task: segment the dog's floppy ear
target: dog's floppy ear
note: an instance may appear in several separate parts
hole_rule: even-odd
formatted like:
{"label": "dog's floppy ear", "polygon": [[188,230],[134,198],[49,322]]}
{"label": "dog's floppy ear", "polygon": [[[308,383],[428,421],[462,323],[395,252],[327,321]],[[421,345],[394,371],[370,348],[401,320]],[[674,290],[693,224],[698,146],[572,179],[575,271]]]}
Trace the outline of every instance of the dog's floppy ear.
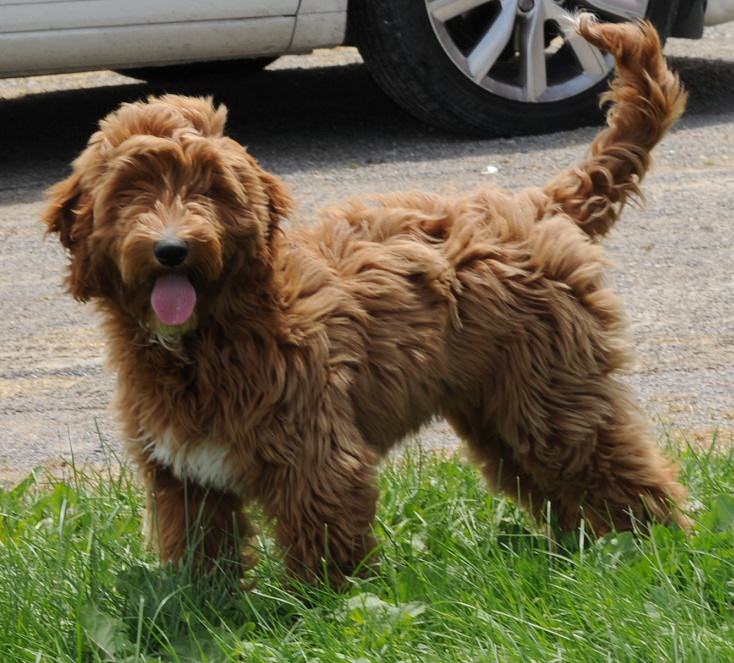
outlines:
{"label": "dog's floppy ear", "polygon": [[281,219],[287,219],[294,206],[294,202],[283,182],[276,176],[264,170],[257,164],[256,165],[260,172],[260,178],[264,186],[269,199],[269,208],[270,220],[268,228],[268,243],[272,246],[273,239],[278,230]]}
{"label": "dog's floppy ear", "polygon": [[42,216],[47,226],[47,233],[57,233],[62,244],[66,249],[71,250],[76,242],[73,232],[76,214],[75,209],[79,203],[81,194],[80,183],[80,177],[78,173],[74,173],[66,179],[54,185],[47,190],[48,205]]}
{"label": "dog's floppy ear", "polygon": [[276,176],[263,169],[254,157],[247,152],[240,144],[229,138],[223,138],[220,143],[225,149],[228,156],[228,163],[238,183],[243,196],[240,200],[240,204],[255,204],[263,211],[267,212],[268,220],[264,235],[268,248],[272,248],[274,238],[278,230],[280,221],[287,218],[294,207],[294,203],[284,183]]}
{"label": "dog's floppy ear", "polygon": [[70,253],[70,265],[67,277],[67,286],[70,294],[80,301],[86,301],[91,297],[99,294],[99,284],[91,264],[91,256],[88,241],[93,229],[93,218],[90,200],[85,200],[81,188],[81,178],[78,172],[74,172],[66,179],[54,185],[46,192],[49,202],[42,216],[47,228],[47,233],[56,233],[61,243]]}

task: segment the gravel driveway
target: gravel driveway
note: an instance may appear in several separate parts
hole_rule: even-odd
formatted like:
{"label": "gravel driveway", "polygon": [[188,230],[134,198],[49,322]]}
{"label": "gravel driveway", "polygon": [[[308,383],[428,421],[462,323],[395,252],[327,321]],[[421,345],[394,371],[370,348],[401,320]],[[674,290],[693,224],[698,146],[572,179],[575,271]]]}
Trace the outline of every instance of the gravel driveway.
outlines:
{"label": "gravel driveway", "polygon": [[[716,429],[724,441],[734,436],[734,291],[732,231],[734,200],[734,23],[709,30],[703,42],[670,40],[667,51],[691,92],[689,111],[656,152],[656,164],[644,187],[648,202],[643,209],[629,209],[605,244],[617,266],[609,276],[626,303],[639,362],[628,379],[638,388],[647,410],[659,425],[705,442]],[[116,449],[115,423],[105,408],[115,380],[103,367],[104,344],[91,309],[74,302],[60,289],[63,255],[54,241],[44,241],[38,217],[44,188],[66,174],[68,163],[83,146],[97,119],[122,102],[162,90],[110,72],[0,81],[0,127],[3,153],[0,166],[0,476],[14,477],[38,464],[55,462],[73,453],[78,461],[93,462],[101,457],[100,437]],[[230,130],[266,167],[282,175],[300,202],[299,214],[308,218],[314,209],[346,195],[398,189],[452,190],[492,183],[513,188],[544,183],[553,172],[578,160],[598,128],[528,138],[475,140],[432,131],[400,112],[377,91],[353,49],[339,49],[306,56],[282,58],[266,73],[238,83],[211,80],[174,89],[185,93],[212,93],[230,106]],[[423,438],[432,445],[453,445],[457,441],[440,422],[427,430]],[[484,175],[489,165],[499,170]]]}

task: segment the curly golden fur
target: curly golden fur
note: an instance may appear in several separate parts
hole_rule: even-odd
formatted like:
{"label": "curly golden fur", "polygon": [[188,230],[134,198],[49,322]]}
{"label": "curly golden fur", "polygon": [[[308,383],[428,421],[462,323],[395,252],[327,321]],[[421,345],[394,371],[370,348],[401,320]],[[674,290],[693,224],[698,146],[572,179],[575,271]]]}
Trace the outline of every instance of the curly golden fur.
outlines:
{"label": "curly golden fur", "polygon": [[[615,54],[619,72],[606,99],[612,103],[608,126],[593,142],[589,157],[542,188],[512,193],[487,188],[453,197],[408,192],[348,202],[328,209],[316,224],[280,230],[293,204],[281,181],[264,171],[241,145],[223,135],[226,111],[207,100],[168,95],[122,106],[103,120],[66,180],[52,187],[45,221],[71,254],[67,288],[79,301],[94,299],[102,313],[111,362],[119,375],[117,402],[129,453],[143,472],[150,500],[151,527],[164,561],[179,561],[193,541],[198,561],[238,557],[250,530],[242,507],[257,500],[271,519],[291,571],[311,580],[326,569],[335,583],[369,559],[376,544],[371,531],[377,497],[377,462],[394,444],[435,416],[445,416],[464,440],[490,485],[518,499],[537,516],[549,502],[560,530],[569,530],[585,518],[597,534],[653,521],[686,523],[677,506],[686,494],[652,440],[632,392],[617,376],[628,361],[628,340],[618,298],[604,286],[605,257],[593,238],[607,233],[649,166],[649,152],[684,108],[684,92],[664,63],[657,35],[649,24],[603,25],[581,17],[578,29],[588,41]],[[156,249],[165,238],[183,241],[188,250],[181,265],[162,264]],[[156,291],[175,315],[155,306]]]}

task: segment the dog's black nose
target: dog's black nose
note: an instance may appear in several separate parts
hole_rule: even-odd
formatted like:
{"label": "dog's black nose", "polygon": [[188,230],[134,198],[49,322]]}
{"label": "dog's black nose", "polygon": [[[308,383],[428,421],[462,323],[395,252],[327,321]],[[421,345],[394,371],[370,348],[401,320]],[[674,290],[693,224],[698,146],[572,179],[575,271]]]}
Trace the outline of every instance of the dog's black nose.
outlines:
{"label": "dog's black nose", "polygon": [[188,245],[185,240],[178,238],[167,238],[156,242],[154,249],[154,253],[157,260],[161,265],[168,267],[175,267],[181,264],[185,259],[188,253]]}

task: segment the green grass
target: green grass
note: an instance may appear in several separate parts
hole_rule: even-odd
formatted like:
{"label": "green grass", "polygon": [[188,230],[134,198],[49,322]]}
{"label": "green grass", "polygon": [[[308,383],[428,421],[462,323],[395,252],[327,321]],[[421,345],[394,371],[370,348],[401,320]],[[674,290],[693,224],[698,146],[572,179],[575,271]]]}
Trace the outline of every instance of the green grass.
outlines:
{"label": "green grass", "polygon": [[193,582],[186,572],[161,569],[141,541],[142,496],[128,472],[72,473],[67,480],[46,483],[32,475],[14,488],[0,493],[0,661],[319,661],[323,663],[380,661],[734,661],[734,455],[688,451],[681,453],[682,477],[697,504],[695,534],[687,540],[682,533],[657,526],[648,537],[621,534],[590,542],[581,532],[561,545],[554,544],[509,501],[487,494],[475,469],[458,461],[415,451],[384,469],[377,535],[383,543],[380,568],[367,580],[357,580],[341,595],[325,587],[302,587],[289,582],[270,540],[264,535],[256,587],[249,591]]}

